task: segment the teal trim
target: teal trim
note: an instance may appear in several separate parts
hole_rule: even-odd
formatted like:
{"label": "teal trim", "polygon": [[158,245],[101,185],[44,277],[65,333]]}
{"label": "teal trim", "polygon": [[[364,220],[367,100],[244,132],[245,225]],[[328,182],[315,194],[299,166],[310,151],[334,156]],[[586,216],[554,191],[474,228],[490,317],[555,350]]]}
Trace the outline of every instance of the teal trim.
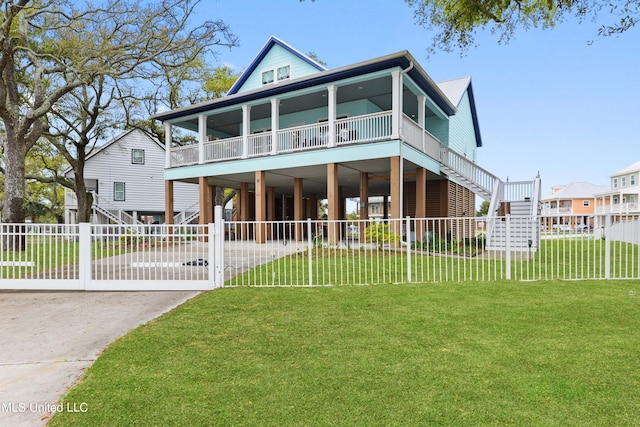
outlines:
{"label": "teal trim", "polygon": [[313,150],[302,152],[229,161],[165,169],[164,174],[165,180],[181,180],[195,178],[202,176],[219,176],[251,172],[261,170],[266,171],[326,164],[331,163],[341,163],[398,156],[400,155],[400,148],[398,139],[390,141]]}
{"label": "teal trim", "polygon": [[407,160],[416,165],[424,168],[435,174],[440,174],[440,163],[436,160],[425,154],[419,151],[410,145],[404,144],[402,150],[402,157]]}

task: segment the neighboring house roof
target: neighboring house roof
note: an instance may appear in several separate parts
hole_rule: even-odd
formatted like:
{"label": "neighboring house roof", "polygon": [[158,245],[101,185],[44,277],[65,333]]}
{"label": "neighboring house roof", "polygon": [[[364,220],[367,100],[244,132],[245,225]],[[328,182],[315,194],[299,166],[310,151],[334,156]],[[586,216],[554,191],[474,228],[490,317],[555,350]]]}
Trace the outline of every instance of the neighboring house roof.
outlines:
{"label": "neighboring house roof", "polygon": [[471,81],[471,77],[466,77],[439,82],[437,84],[442,91],[455,106],[458,108],[466,92],[468,95],[471,108],[471,112],[476,140],[476,147],[482,147],[482,142],[476,108]]}
{"label": "neighboring house roof", "polygon": [[[266,87],[246,92],[231,94],[221,98],[153,115],[152,118],[163,121],[199,114],[215,109],[280,95],[280,94],[346,79],[395,67],[401,67],[413,80],[436,104],[446,115],[450,116],[456,113],[456,107],[431,78],[427,74],[408,51],[403,51],[397,53],[339,68],[320,72],[316,74],[272,84]],[[470,98],[474,104],[470,85],[469,84]]]}
{"label": "neighboring house roof", "polygon": [[597,194],[607,190],[610,188],[605,185],[596,185],[584,182],[573,182],[551,194],[542,197],[540,201],[563,200],[593,198]]}
{"label": "neighboring house roof", "polygon": [[328,69],[317,62],[281,40],[274,36],[271,36],[246,69],[242,73],[238,80],[233,85],[228,92],[227,95],[235,95],[253,73],[271,49],[276,45],[280,46],[295,56],[318,70],[318,72],[326,71]]}
{"label": "neighboring house roof", "polygon": [[[134,132],[138,132],[144,134],[148,139],[156,144],[163,150],[166,149],[164,145],[144,131],[139,129],[129,129],[131,130],[124,131],[115,137],[111,140],[102,145],[93,148],[88,156],[86,157],[85,162],[87,161],[101,152],[129,135]],[[70,166],[63,171],[64,175],[68,174],[72,169]]]}
{"label": "neighboring house roof", "polygon": [[640,171],[640,161],[638,161],[616,172],[609,176],[612,177],[622,175],[633,172],[637,172]]}

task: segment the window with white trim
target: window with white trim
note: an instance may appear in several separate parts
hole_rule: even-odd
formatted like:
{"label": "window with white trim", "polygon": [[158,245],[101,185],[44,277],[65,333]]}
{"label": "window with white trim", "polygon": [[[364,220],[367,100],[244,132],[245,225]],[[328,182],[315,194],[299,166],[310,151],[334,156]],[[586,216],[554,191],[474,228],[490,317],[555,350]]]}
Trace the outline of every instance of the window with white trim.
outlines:
{"label": "window with white trim", "polygon": [[125,201],[125,183],[123,182],[114,182],[114,201]]}
{"label": "window with white trim", "polygon": [[612,183],[613,189],[618,188],[618,178],[613,178]]}
{"label": "window with white trim", "polygon": [[621,187],[626,187],[626,178],[627,177],[623,176],[621,178]]}
{"label": "window with white trim", "polygon": [[266,85],[274,83],[277,79],[278,82],[289,79],[291,76],[290,69],[291,71],[291,65],[286,65],[284,66],[278,67],[274,69],[266,70],[262,72],[262,85]]}
{"label": "window with white trim", "polygon": [[287,65],[286,66],[278,67],[277,72],[277,77],[278,81],[285,80],[290,78],[290,67],[291,66]]}
{"label": "window with white trim", "polygon": [[132,149],[131,154],[131,163],[134,164],[144,164],[145,162],[145,153],[143,149]]}
{"label": "window with white trim", "polygon": [[263,85],[270,84],[274,82],[274,70],[268,70],[263,72],[262,73],[262,83]]}
{"label": "window with white trim", "polygon": [[590,200],[583,200],[583,206],[585,207],[589,207],[590,205]]}
{"label": "window with white trim", "polygon": [[630,178],[630,186],[635,186],[636,184],[636,175],[631,175]]}

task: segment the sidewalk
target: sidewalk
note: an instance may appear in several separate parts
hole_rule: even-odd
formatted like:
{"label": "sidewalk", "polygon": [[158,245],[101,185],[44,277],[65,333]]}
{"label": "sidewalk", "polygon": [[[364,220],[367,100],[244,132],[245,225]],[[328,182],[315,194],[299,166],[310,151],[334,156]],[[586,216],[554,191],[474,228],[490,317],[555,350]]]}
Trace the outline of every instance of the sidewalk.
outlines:
{"label": "sidewalk", "polygon": [[[44,426],[62,395],[81,378],[84,372],[110,343],[131,330],[168,311],[197,295],[197,292],[0,292],[0,426]],[[76,410],[92,410],[87,406]]]}

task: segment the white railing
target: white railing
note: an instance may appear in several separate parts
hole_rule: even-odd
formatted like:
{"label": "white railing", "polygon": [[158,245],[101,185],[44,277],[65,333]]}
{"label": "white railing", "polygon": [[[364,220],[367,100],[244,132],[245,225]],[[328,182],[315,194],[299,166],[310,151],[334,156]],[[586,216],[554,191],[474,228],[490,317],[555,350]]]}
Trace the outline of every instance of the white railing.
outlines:
{"label": "white railing", "polygon": [[337,145],[344,145],[356,143],[360,143],[373,142],[387,139],[393,134],[392,125],[392,113],[388,111],[336,120],[335,124],[336,142]]}
{"label": "white railing", "polygon": [[[582,223],[584,216],[543,217],[447,218],[409,218],[402,220],[252,222],[224,222],[219,208],[215,224],[193,226],[159,225],[123,226],[82,224],[78,225],[3,224],[0,228],[0,289],[173,290],[195,290],[226,286],[299,286],[423,282],[448,282],[508,280],[640,279],[640,216],[597,215]],[[500,237],[491,245],[487,244],[485,227],[489,219],[500,225]]]}
{"label": "white railing", "polygon": [[572,208],[570,207],[565,207],[555,208],[545,207],[543,206],[541,210],[541,215],[546,216],[562,215],[567,214],[572,214]]}
{"label": "white railing", "polygon": [[94,203],[93,208],[99,211],[114,221],[118,223],[125,224],[142,224],[138,219],[131,215],[126,212],[119,207],[113,204],[103,197],[101,197],[97,192],[92,192]]}
{"label": "white railing", "polygon": [[188,165],[197,164],[199,161],[199,147],[196,143],[196,145],[190,145],[175,147],[171,148],[170,159],[170,163],[171,167]]}
{"label": "white railing", "polygon": [[174,224],[188,224],[199,215],[199,200],[182,211],[174,215]]}
{"label": "white railing", "polygon": [[[330,143],[328,122],[324,122],[282,129],[277,131],[277,144],[274,151],[272,145],[272,132],[267,132],[247,135],[248,145],[246,151],[243,147],[243,137],[239,136],[220,140],[204,142],[204,155],[203,162],[206,163],[250,157],[266,156],[272,154],[301,151],[325,147]],[[379,141],[387,139],[392,135],[391,112],[386,111],[372,114],[336,120],[335,125],[335,145],[343,145]],[[172,167],[192,165],[199,163],[199,145],[172,147],[170,157]]]}
{"label": "white railing", "polygon": [[438,162],[440,159],[440,147],[444,145],[437,138],[427,131],[423,129],[419,125],[406,115],[403,115],[403,126],[401,130],[401,134],[404,140],[405,141],[418,150],[423,152]]}
{"label": "white railing", "polygon": [[284,129],[278,131],[278,151],[283,153],[290,152],[303,151],[309,149],[313,149],[327,146],[329,138],[328,133],[328,126],[325,122],[311,125],[298,126]]}
{"label": "white railing", "polygon": [[219,159],[224,159],[228,160],[241,158],[243,153],[242,146],[242,137],[236,137],[208,142],[205,142],[204,147],[204,163],[218,160]]}
{"label": "white railing", "polygon": [[615,204],[600,206],[596,206],[595,213],[622,213],[626,214],[631,213],[640,213],[640,208],[638,203],[618,203],[620,204]]}
{"label": "white railing", "polygon": [[71,190],[67,189],[65,189],[65,208],[68,209],[75,209],[78,207],[77,196],[75,192]]}
{"label": "white railing", "polygon": [[271,154],[272,150],[272,137],[271,133],[265,132],[264,133],[254,134],[248,136],[248,157],[265,156]]}
{"label": "white railing", "polygon": [[506,182],[504,187],[503,201],[519,201],[527,199],[533,199],[535,191],[534,186],[534,181],[522,181],[518,182]]}
{"label": "white railing", "polygon": [[494,185],[496,181],[496,176],[492,174],[464,156],[441,144],[440,149],[440,156],[439,160],[442,165],[456,172],[459,178],[462,178],[475,186],[489,196],[493,193]]}

